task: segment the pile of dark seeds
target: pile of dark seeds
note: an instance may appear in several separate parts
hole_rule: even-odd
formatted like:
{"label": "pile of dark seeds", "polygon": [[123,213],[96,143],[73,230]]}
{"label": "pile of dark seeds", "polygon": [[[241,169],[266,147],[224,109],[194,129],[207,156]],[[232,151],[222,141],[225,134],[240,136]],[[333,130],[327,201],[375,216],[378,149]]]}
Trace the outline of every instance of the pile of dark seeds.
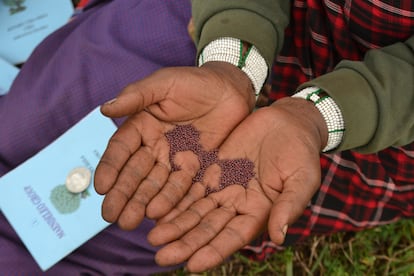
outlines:
{"label": "pile of dark seeds", "polygon": [[250,180],[255,176],[254,169],[254,163],[250,160],[245,158],[241,159],[236,159],[218,160],[218,148],[210,151],[205,151],[200,144],[200,135],[198,130],[189,124],[190,125],[178,125],[173,129],[165,134],[165,135],[170,146],[169,159],[173,172],[181,169],[174,161],[175,156],[178,152],[191,151],[197,155],[200,163],[200,168],[197,174],[193,179],[193,183],[202,182],[206,169],[213,164],[216,164],[220,166],[221,172],[218,189],[217,189],[206,186],[206,196],[211,193],[221,190],[230,185],[237,184],[246,188]]}

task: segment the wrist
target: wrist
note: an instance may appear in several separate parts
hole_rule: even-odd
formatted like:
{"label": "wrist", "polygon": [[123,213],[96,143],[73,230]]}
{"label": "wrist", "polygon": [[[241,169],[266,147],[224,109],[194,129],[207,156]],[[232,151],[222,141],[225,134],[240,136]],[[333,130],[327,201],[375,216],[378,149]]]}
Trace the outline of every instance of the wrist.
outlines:
{"label": "wrist", "polygon": [[342,141],[343,136],[345,129],[343,117],[341,111],[338,106],[332,98],[326,93],[322,90],[317,87],[308,87],[301,90],[291,97],[297,98],[301,98],[306,100],[314,105],[319,112],[325,124],[327,132],[327,140],[323,149],[322,148],[322,152],[326,152],[337,148]]}
{"label": "wrist", "polygon": [[[323,117],[313,103],[304,99],[295,97],[285,97],[274,102],[271,106],[283,111],[288,116],[285,116],[286,124],[288,124],[295,127],[296,134],[310,146],[310,145],[320,152],[325,146],[328,140],[328,129]],[[283,117],[279,113],[278,117]]]}

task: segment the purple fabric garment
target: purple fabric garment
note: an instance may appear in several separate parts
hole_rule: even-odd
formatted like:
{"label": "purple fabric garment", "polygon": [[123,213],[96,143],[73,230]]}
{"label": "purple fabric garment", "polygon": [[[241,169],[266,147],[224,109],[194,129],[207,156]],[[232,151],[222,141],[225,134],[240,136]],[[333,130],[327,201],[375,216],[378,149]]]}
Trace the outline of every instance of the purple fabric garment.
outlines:
{"label": "purple fabric garment", "polygon": [[[86,10],[66,25],[51,35],[38,46],[22,69],[7,95],[0,98],[0,177],[36,153],[59,136],[93,109],[117,95],[124,86],[148,75],[161,67],[193,65],[195,58],[195,50],[192,42],[187,33],[187,24],[191,15],[191,8],[189,0],[170,1],[154,0],[149,1],[131,0],[115,0],[111,1],[92,1]],[[146,235],[154,224],[146,219],[139,228],[130,232],[121,231],[113,224],[49,270],[46,275],[144,275],[167,270],[156,266],[153,259],[156,249],[147,243]],[[42,274],[38,267],[4,217],[0,213],[0,275],[35,275]]]}

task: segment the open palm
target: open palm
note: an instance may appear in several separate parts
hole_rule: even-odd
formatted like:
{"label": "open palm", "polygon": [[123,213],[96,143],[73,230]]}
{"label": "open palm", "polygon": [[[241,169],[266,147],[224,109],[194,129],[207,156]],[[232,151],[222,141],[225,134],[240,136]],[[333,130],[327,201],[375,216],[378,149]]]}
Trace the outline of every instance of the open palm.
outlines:
{"label": "open palm", "polygon": [[[188,190],[200,165],[194,153],[188,151],[176,155],[172,165],[169,159],[170,146],[165,135],[179,125],[191,124],[199,132],[200,144],[207,151],[217,148],[229,134],[250,112],[254,104],[254,97],[251,84],[246,75],[233,65],[220,62],[210,62],[200,68],[192,67],[169,68],[160,70],[152,75],[125,88],[115,101],[102,106],[102,114],[111,117],[130,116],[111,138],[95,172],[95,188],[98,193],[106,195],[102,206],[102,214],[105,220],[112,222],[118,221],[121,228],[132,229],[138,225],[145,215],[152,218],[158,218],[170,211]],[[174,166],[179,170],[171,170]]]}
{"label": "open palm", "polygon": [[[195,272],[209,269],[219,264],[236,251],[246,245],[267,227],[272,240],[279,244],[283,242],[287,226],[293,222],[303,211],[320,184],[320,171],[319,154],[323,140],[314,120],[320,120],[318,112],[312,105],[300,99],[287,99],[272,106],[261,109],[252,114],[239,125],[219,149],[219,160],[249,159],[254,163],[256,176],[249,181],[247,189],[240,185],[230,185],[219,191],[204,197],[200,185],[192,187],[185,198],[168,214],[164,217],[150,233],[148,239],[153,245],[165,245],[156,255],[157,262],[162,265],[170,265],[188,261],[187,268]],[[217,186],[217,175],[224,172],[213,168],[206,172],[203,182],[206,187]],[[297,104],[306,106],[312,113],[307,113],[304,108],[296,108]]]}

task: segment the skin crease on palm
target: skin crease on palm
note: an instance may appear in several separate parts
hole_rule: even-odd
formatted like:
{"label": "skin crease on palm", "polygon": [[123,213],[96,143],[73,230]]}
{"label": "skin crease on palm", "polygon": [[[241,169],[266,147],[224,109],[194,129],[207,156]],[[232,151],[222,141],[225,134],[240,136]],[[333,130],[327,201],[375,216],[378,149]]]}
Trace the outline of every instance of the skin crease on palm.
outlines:
{"label": "skin crease on palm", "polygon": [[[156,227],[149,233],[148,240],[155,245],[166,245],[156,255],[157,262],[162,265],[172,265],[188,260],[187,267],[190,271],[199,272],[209,269],[219,264],[236,251],[246,245],[267,227],[272,240],[279,244],[284,241],[285,226],[293,222],[303,211],[313,194],[319,186],[320,180],[319,153],[321,146],[321,139],[319,129],[315,128],[311,131],[305,126],[319,117],[307,116],[302,118],[305,114],[292,113],[284,107],[304,103],[299,99],[286,99],[273,106],[261,109],[250,116],[235,130],[220,148],[219,158],[236,158],[247,157],[254,161],[257,178],[251,179],[246,190],[238,185],[231,186],[192,203],[193,198],[201,198],[202,192],[198,185],[189,190],[190,197],[186,198],[165,218],[161,219]],[[205,179],[214,179],[207,172]],[[291,145],[282,142],[287,140],[293,141]],[[309,105],[310,111],[315,107]],[[286,123],[288,118],[291,123]]]}
{"label": "skin crease on palm", "polygon": [[[166,245],[155,255],[159,265],[169,265],[188,261],[187,266],[190,271],[198,272],[214,267],[253,239],[258,234],[267,228],[274,243],[283,243],[286,227],[301,214],[320,183],[319,151],[326,142],[327,132],[323,119],[313,105],[302,99],[283,99],[268,107],[262,108],[245,119],[251,108],[250,91],[242,93],[233,91],[242,91],[243,83],[235,83],[230,92],[221,90],[221,98],[214,100],[210,97],[207,102],[215,104],[206,107],[203,92],[198,95],[184,93],[182,87],[167,85],[169,90],[164,93],[155,86],[167,84],[171,75],[156,75],[125,89],[115,102],[102,107],[103,113],[110,117],[132,115],[113,137],[95,173],[95,187],[98,192],[106,196],[102,207],[103,217],[110,222],[118,221],[119,225],[125,229],[134,229],[145,215],[159,220],[147,238],[154,245]],[[215,187],[221,170],[216,166],[208,167],[202,181],[190,185],[200,165],[195,155],[176,154],[175,161],[182,169],[170,174],[171,165],[168,159],[168,145],[163,134],[173,129],[176,122],[193,125],[200,133],[200,143],[207,151],[219,147],[218,158],[222,160],[247,159],[253,162],[256,177],[249,181],[247,188],[237,185],[231,185],[205,197],[206,186]],[[219,63],[206,69],[214,71],[221,80],[227,76],[231,80],[234,76],[230,68]],[[199,87],[192,81],[188,80],[188,87]],[[236,115],[235,110],[244,109],[243,104],[246,109]],[[131,169],[141,167],[140,173]],[[215,84],[211,81],[202,83]]]}
{"label": "skin crease on palm", "polygon": [[145,215],[155,219],[162,217],[172,209],[184,195],[191,185],[199,166],[197,158],[187,153],[176,155],[176,162],[183,168],[170,174],[171,166],[168,157],[169,147],[164,134],[179,124],[192,124],[200,133],[200,142],[206,151],[217,148],[229,134],[254,108],[254,96],[251,84],[246,75],[237,68],[224,62],[210,62],[199,68],[191,67],[169,68],[159,70],[147,78],[126,87],[117,98],[116,101],[102,106],[102,114],[111,117],[130,117],[111,138],[95,172],[95,188],[98,193],[105,195],[102,210],[103,218],[109,222],[116,222],[124,229],[134,229],[142,220]]}

